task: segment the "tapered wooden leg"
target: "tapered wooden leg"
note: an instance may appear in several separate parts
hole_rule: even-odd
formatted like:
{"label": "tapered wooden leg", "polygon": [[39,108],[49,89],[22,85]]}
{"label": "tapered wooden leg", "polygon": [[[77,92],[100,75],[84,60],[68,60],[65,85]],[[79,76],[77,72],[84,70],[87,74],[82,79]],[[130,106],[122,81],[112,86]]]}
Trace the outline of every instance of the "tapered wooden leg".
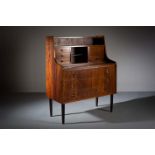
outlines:
{"label": "tapered wooden leg", "polygon": [[62,124],[65,124],[65,104],[61,104],[62,117]]}
{"label": "tapered wooden leg", "polygon": [[53,114],[53,103],[52,99],[49,99],[49,103],[50,115],[52,118]]}
{"label": "tapered wooden leg", "polygon": [[113,110],[113,95],[114,94],[110,95],[110,112],[114,111]]}
{"label": "tapered wooden leg", "polygon": [[98,107],[98,97],[96,97],[96,107]]}

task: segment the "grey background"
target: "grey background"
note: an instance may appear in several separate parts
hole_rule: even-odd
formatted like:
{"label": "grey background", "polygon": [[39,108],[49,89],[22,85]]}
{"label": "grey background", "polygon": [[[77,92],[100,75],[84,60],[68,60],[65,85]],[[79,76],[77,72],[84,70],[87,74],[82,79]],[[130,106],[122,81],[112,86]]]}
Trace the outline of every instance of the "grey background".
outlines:
{"label": "grey background", "polygon": [[45,38],[47,35],[64,36],[75,36],[100,35],[104,34],[106,43],[107,54],[109,57],[117,62],[118,71],[117,74],[117,91],[155,91],[155,61],[154,63],[155,55],[155,27],[0,27],[0,91],[3,92],[45,92]]}

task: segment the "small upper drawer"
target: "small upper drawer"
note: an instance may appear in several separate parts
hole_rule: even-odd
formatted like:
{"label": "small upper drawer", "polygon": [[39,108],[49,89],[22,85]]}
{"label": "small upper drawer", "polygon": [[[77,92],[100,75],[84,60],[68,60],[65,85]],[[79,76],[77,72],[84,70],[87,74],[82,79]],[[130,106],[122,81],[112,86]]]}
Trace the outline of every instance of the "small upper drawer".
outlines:
{"label": "small upper drawer", "polygon": [[70,53],[65,53],[61,52],[63,53],[55,53],[55,58],[58,59],[65,59],[70,60]]}
{"label": "small upper drawer", "polygon": [[61,53],[59,54],[64,53],[70,53],[71,48],[70,47],[58,46],[60,47],[55,47],[55,53]]}
{"label": "small upper drawer", "polygon": [[55,53],[54,54],[55,58],[58,63],[63,65],[64,64],[69,64],[70,62],[70,47],[55,47],[55,52],[54,50]]}

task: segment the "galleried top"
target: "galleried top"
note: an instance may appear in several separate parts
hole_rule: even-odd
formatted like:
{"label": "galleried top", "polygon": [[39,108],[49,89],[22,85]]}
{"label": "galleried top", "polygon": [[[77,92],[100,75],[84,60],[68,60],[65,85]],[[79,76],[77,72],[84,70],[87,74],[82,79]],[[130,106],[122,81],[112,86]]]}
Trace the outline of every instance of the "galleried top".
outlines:
{"label": "galleried top", "polygon": [[90,36],[86,37],[54,37],[54,45],[57,46],[68,46],[83,45],[104,45],[104,36]]}
{"label": "galleried top", "polygon": [[101,36],[96,36],[78,37],[56,37],[50,36],[47,38],[51,38],[53,46],[53,51],[52,51],[54,59],[55,59],[56,63],[64,67],[69,67],[84,66],[102,64],[107,63],[111,63],[115,62],[111,60],[107,57],[106,53],[104,36],[103,35]]}

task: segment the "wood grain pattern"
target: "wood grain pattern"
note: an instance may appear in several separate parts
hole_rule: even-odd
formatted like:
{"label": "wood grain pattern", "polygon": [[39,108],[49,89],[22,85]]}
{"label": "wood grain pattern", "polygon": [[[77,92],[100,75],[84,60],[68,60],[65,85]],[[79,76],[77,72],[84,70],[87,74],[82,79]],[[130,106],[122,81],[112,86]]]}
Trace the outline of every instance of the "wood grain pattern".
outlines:
{"label": "wood grain pattern", "polygon": [[53,57],[54,59],[53,50],[54,50],[53,45],[53,38],[51,37],[47,37],[46,40],[46,91],[47,95],[50,99],[53,98],[54,94],[53,96],[54,91],[53,93],[53,88],[54,84],[53,86],[54,78],[54,71],[53,73],[52,68],[54,68],[54,64]]}
{"label": "wood grain pattern", "polygon": [[[77,101],[83,99],[102,96],[106,95],[110,95],[116,93],[116,63],[108,58],[106,54],[105,46],[104,41],[104,36],[82,37],[55,37],[49,36],[46,40],[46,88],[47,96],[51,99],[53,99],[62,104],[65,104],[73,101]],[[81,47],[88,47],[88,62],[76,64],[72,64],[70,60],[71,48],[76,46]]]}
{"label": "wood grain pattern", "polygon": [[89,54],[88,58],[89,62],[95,62],[93,63],[98,62],[103,62],[104,58],[105,48],[104,50],[104,45],[101,46],[101,45],[97,46],[90,46],[88,49],[88,56]]}

